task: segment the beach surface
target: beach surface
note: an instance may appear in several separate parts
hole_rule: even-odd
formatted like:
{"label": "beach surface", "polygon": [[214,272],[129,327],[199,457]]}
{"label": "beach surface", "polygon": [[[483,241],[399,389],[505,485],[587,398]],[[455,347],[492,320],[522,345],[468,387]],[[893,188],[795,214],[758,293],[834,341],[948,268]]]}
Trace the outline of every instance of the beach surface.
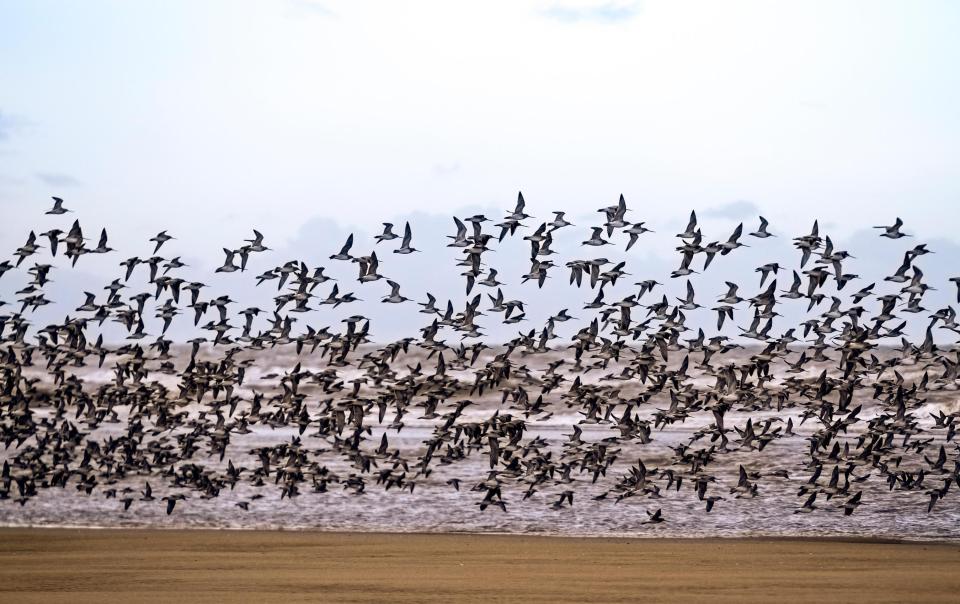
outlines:
{"label": "beach surface", "polygon": [[121,601],[130,602],[313,601],[361,602],[558,601],[809,601],[955,601],[960,593],[960,543],[908,543],[791,539],[611,539],[452,534],[393,534],[261,531],[0,529],[0,601],[35,602]]}

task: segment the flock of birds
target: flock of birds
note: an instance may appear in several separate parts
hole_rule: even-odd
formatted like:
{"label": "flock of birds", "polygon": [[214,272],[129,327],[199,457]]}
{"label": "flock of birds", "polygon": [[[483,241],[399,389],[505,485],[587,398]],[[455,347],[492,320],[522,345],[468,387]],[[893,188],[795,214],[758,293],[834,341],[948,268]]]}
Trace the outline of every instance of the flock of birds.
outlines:
{"label": "flock of birds", "polygon": [[[677,239],[680,262],[670,278],[686,280],[687,296],[672,301],[655,293],[662,284],[652,279],[637,282],[635,293],[611,302],[603,294],[627,276],[626,263],[591,257],[555,263],[554,236],[574,226],[562,212],[534,227],[521,194],[514,209],[490,229],[485,215],[456,218],[447,246],[457,252],[467,295],[463,304],[410,301],[399,283],[382,275],[376,251],[392,246],[394,255],[416,254],[409,222],[400,235],[387,223],[365,256],[355,252],[353,234],[329,261],[355,264],[361,289],[383,279],[382,304],[419,304],[425,320],[418,336],[380,344],[372,342],[369,319],[358,313],[343,319],[343,327],[294,327],[301,314],[359,301],[321,267],[295,258],[256,276],[258,287],[276,286],[275,307],[239,309],[229,294],[205,295],[209,285],[177,277],[185,263],[162,254],[174,238],[164,230],[150,239],[153,255],[121,260],[117,277],[85,299],[63,322],[35,327],[30,315],[49,303],[47,287],[58,254],[75,266],[87,254],[113,254],[104,228],[94,248],[79,224],[34,233],[0,266],[0,279],[21,270],[30,279],[0,318],[0,436],[5,446],[0,496],[25,506],[43,490],[73,488],[87,495],[115,499],[123,510],[157,501],[170,515],[185,499],[210,499],[244,482],[258,493],[235,504],[247,511],[265,489],[277,489],[281,500],[336,487],[360,495],[370,488],[410,492],[443,466],[446,488],[472,492],[479,509],[507,509],[542,490],[556,510],[572,506],[579,484],[605,484],[596,501],[650,500],[646,523],[667,521],[655,500],[687,487],[691,503],[708,512],[737,499],[762,497],[768,481],[795,481],[798,514],[833,508],[850,516],[866,501],[863,483],[878,483],[895,495],[921,494],[930,513],[960,480],[956,411],[928,413],[928,399],[956,391],[960,359],[956,350],[937,347],[933,330],[960,332],[952,306],[931,312],[921,306],[929,286],[917,261],[931,252],[923,243],[909,250],[894,273],[853,292],[838,293],[859,275],[844,272],[852,255],[813,230],[792,240],[800,255],[788,289],[778,289],[777,276],[792,269],[772,262],[759,267],[760,291],[748,298],[732,280],[708,310],[699,304],[690,276],[745,245],[742,224],[726,239],[705,243],[695,212]],[[562,308],[542,325],[495,347],[483,341],[480,321],[495,314],[507,325],[524,320],[527,302],[506,297],[487,253],[506,238],[521,236],[530,246],[530,270],[519,278],[542,287],[549,273],[569,269],[569,284],[596,290],[577,318]],[[591,227],[580,250],[622,244],[629,251],[650,228],[629,220],[622,195],[617,204],[599,209],[603,222]],[[706,417],[658,466],[621,455],[625,445],[644,447],[663,429]],[[252,255],[270,252],[260,231],[240,246],[227,248],[219,273],[244,273]],[[286,370],[248,378],[261,355],[283,346],[296,351],[297,363]],[[429,422],[433,433],[414,450],[390,446],[408,416]],[[559,446],[531,433],[556,413],[577,417]],[[805,301],[809,320],[785,330],[773,329],[783,299]],[[256,428],[294,429],[273,445],[243,451],[236,443]],[[763,456],[786,446],[805,452],[797,468],[766,471]],[[176,344],[165,333],[180,314],[208,335]],[[686,314],[699,309],[717,313],[717,336],[686,326]],[[920,345],[907,340],[903,313],[927,313],[929,321]],[[717,460],[736,452],[752,460],[730,477],[713,474]],[[108,320],[123,326],[125,341],[112,344],[92,335]],[[458,464],[469,458],[484,460],[480,475],[456,476]],[[93,368],[109,368],[113,379],[97,385],[83,377]],[[908,237],[899,218],[879,234],[890,239]],[[140,271],[147,277],[146,291],[131,294],[130,278]],[[761,240],[775,236],[762,216],[758,228],[746,236]],[[751,323],[730,338],[735,313],[747,313]],[[556,334],[558,325],[581,320],[569,338]],[[56,198],[48,216],[69,213],[62,199]],[[586,426],[606,429],[604,438],[586,439]],[[731,410],[747,417],[740,425],[730,421]],[[335,457],[350,470],[328,468]],[[152,484],[163,484],[164,497],[155,496]]]}

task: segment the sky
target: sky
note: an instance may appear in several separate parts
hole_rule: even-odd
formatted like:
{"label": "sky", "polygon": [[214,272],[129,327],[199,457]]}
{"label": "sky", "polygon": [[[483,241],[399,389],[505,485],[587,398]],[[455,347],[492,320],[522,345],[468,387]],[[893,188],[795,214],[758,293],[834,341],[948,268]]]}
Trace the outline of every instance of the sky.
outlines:
{"label": "sky", "polygon": [[960,36],[960,4],[945,1],[699,2],[688,1],[368,2],[328,0],[228,1],[0,1],[0,246],[13,252],[31,228],[44,228],[50,195],[62,196],[93,233],[106,225],[114,248],[146,254],[145,240],[164,227],[177,236],[176,249],[197,268],[219,266],[223,247],[259,229],[274,249],[323,259],[336,251],[345,232],[374,233],[383,220],[452,224],[449,217],[479,210],[494,216],[512,206],[520,189],[538,219],[562,209],[582,225],[623,193],[631,206],[631,220],[644,220],[659,233],[634,249],[637,257],[674,265],[671,233],[680,231],[693,208],[712,226],[706,240],[725,238],[740,220],[752,227],[760,213],[784,236],[800,235],[816,217],[837,240],[863,240],[894,269],[902,255],[863,233],[900,215],[916,238],[960,245]]}

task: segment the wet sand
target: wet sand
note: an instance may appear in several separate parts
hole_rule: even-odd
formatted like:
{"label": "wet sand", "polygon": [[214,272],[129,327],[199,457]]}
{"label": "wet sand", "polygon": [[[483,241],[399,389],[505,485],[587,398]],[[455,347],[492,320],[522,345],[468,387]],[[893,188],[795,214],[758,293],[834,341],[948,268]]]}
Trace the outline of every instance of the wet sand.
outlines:
{"label": "wet sand", "polygon": [[0,529],[0,601],[35,602],[119,601],[132,602],[312,601],[381,602],[524,601],[528,602],[673,600],[748,601],[955,601],[960,593],[960,544],[859,542],[826,540],[602,539],[449,534],[445,535],[243,531]]}

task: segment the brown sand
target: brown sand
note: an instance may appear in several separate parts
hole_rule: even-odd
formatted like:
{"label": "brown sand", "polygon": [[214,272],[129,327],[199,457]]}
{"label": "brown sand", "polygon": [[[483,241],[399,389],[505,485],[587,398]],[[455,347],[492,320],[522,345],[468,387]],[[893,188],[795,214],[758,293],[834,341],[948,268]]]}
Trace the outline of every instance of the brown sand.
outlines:
{"label": "brown sand", "polygon": [[443,602],[475,600],[517,602],[679,600],[742,601],[960,601],[960,544],[915,544],[811,540],[760,540],[586,539],[513,536],[372,534],[301,532],[0,529],[0,601],[33,602],[121,601],[210,602],[236,601]]}

